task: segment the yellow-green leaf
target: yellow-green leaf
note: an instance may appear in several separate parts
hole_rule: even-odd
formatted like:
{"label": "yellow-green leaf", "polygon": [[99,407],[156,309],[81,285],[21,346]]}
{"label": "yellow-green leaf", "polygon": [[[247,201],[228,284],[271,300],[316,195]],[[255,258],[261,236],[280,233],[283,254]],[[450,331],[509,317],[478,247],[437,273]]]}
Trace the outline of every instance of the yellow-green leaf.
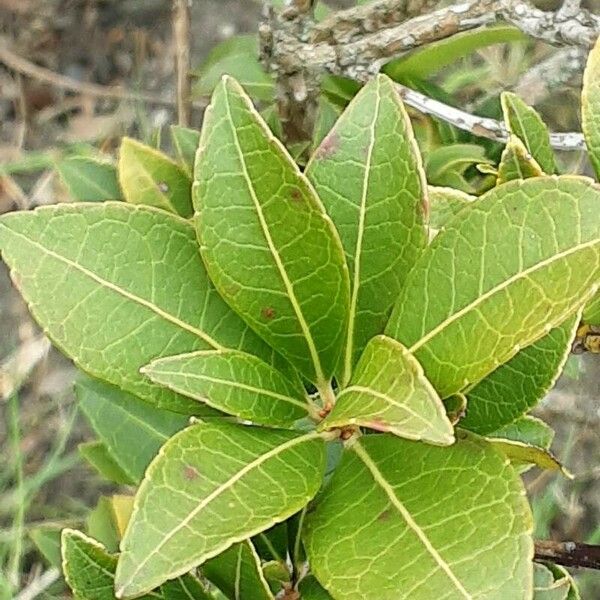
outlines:
{"label": "yellow-green leaf", "polygon": [[349,386],[341,392],[332,411],[321,425],[322,429],[352,425],[358,425],[392,433],[400,437],[442,445],[448,445],[454,442],[453,428],[447,417],[442,401],[424,375],[421,367],[413,356],[399,342],[384,336],[377,336],[370,341],[361,357]]}
{"label": "yellow-green leaf", "polygon": [[292,383],[273,367],[252,355],[236,351],[203,351],[160,359],[141,369],[153,382],[226,413],[260,424],[284,427],[290,427],[296,421],[309,416],[309,407],[306,395],[301,385]]}
{"label": "yellow-green leaf", "polygon": [[516,179],[525,179],[540,176],[544,174],[540,166],[531,155],[523,143],[517,136],[511,135],[509,140],[504,149],[498,169],[497,186]]}
{"label": "yellow-green leaf", "polygon": [[225,77],[214,93],[211,106],[207,109],[196,164],[194,200],[198,216],[196,220],[202,255],[213,283],[232,308],[260,335],[318,387],[326,386],[337,365],[345,335],[349,298],[348,274],[339,238],[312,187],[293,162],[280,142],[274,137],[237,82]]}
{"label": "yellow-green leaf", "polygon": [[596,173],[596,177],[600,179],[600,40],[597,40],[589,55],[584,74],[582,97],[582,127],[588,150],[588,155]]}
{"label": "yellow-green leaf", "polygon": [[191,197],[191,180],[182,168],[161,152],[130,138],[123,138],[120,149],[118,167],[119,179],[125,200],[130,203],[156,207],[178,214],[186,218],[190,217],[193,213]]}
{"label": "yellow-green leaf", "polygon": [[403,343],[422,365],[428,378],[442,397],[449,396],[477,382],[509,360],[523,348],[535,342],[574,313],[595,293],[600,281],[600,191],[589,179],[573,177],[538,177],[497,186],[479,200],[468,205],[434,240],[417,261],[398,300],[386,331],[388,335]]}
{"label": "yellow-green leaf", "polygon": [[426,185],[420,156],[408,117],[392,81],[381,74],[365,86],[355,97],[313,155],[306,169],[306,175],[314,186],[340,235],[351,277],[350,313],[340,378],[343,386],[349,381],[353,368],[369,339],[382,332],[406,276],[427,241],[424,215],[427,210]]}
{"label": "yellow-green leaf", "polygon": [[499,600],[531,598],[533,544],[531,538],[532,520],[522,484],[507,460],[488,443],[469,436],[446,448],[406,440],[387,434],[362,436],[348,448],[341,463],[309,516],[305,540],[312,572],[336,600],[363,600],[367,598],[402,600],[430,600],[437,598],[464,600]]}
{"label": "yellow-green leaf", "polygon": [[176,435],[167,442],[149,468],[136,497],[134,511],[123,541],[116,578],[117,597],[121,598],[145,593],[166,580],[182,574],[224,551],[235,543],[248,538],[284,520],[305,506],[319,490],[325,467],[324,441],[314,432],[301,435],[288,431],[250,427],[215,422],[194,425]]}

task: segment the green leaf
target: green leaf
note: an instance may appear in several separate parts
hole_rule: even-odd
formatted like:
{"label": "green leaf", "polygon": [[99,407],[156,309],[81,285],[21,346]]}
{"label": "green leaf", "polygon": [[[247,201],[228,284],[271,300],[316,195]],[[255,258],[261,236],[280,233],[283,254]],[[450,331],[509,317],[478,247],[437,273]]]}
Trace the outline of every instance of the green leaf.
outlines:
{"label": "green leaf", "polygon": [[201,132],[177,125],[171,125],[170,129],[173,145],[177,155],[178,161],[185,170],[188,176],[192,177],[195,159],[195,155],[198,147]]}
{"label": "green leaf", "polygon": [[120,184],[126,201],[132,204],[140,204],[163,209],[180,215],[187,218],[193,215],[191,196],[191,180],[182,168],[161,152],[130,138],[125,137],[122,141],[120,150],[118,167]]}
{"label": "green leaf", "polygon": [[498,169],[497,185],[499,185],[517,179],[524,179],[541,176],[544,174],[541,168],[518,137],[511,135],[509,140],[502,154],[501,160]]}
{"label": "green leaf", "polygon": [[206,111],[199,152],[196,163],[195,206],[199,214],[197,223],[202,255],[211,279],[223,297],[246,322],[309,379],[320,387],[326,385],[337,364],[343,342],[348,309],[348,276],[339,239],[312,187],[291,160],[281,143],[273,136],[239,85],[231,78],[225,78],[216,90],[211,105]]}
{"label": "green leaf", "polygon": [[149,468],[136,497],[134,512],[121,546],[122,551],[117,572],[117,597],[128,597],[144,593],[166,580],[186,572],[224,551],[233,544],[265,530],[292,515],[305,505],[319,490],[325,467],[324,441],[314,432],[299,436],[286,430],[271,430],[214,422],[194,425],[176,435],[167,442]]}
{"label": "green leaf", "polygon": [[409,78],[417,78],[424,79],[463,57],[481,48],[496,44],[514,41],[522,41],[528,39],[523,33],[512,25],[498,25],[491,27],[478,29],[461,33],[426,46],[410,53],[406,56],[391,62],[384,66],[383,72],[397,81],[403,81]]}
{"label": "green leaf", "polygon": [[341,384],[346,385],[350,378],[352,370],[369,339],[382,332],[408,272],[427,242],[424,214],[426,210],[426,186],[419,153],[406,112],[391,80],[382,74],[361,89],[312,157],[306,169],[306,175],[314,186],[340,235],[350,273],[351,283],[350,316],[343,357]]}
{"label": "green leaf", "polygon": [[199,350],[225,347],[246,350],[269,360],[272,353],[225,304],[209,281],[200,257],[193,226],[182,219],[159,210],[122,203],[59,205],[21,213],[11,213],[0,218],[0,251],[33,315],[56,345],[85,371],[161,407],[193,414],[203,413],[201,405],[150,383],[138,370],[158,357]]}
{"label": "green leaf", "polygon": [[587,64],[584,72],[582,96],[582,127],[588,150],[588,155],[596,173],[598,179],[600,179],[600,41],[596,41],[595,45],[589,54]]}
{"label": "green leaf", "polygon": [[300,591],[302,600],[331,600],[332,597],[329,594],[320,584],[316,578],[312,575],[308,575],[302,579],[299,585],[299,591]]}
{"label": "green leaf", "polygon": [[488,434],[488,437],[495,437],[518,441],[545,449],[549,449],[554,436],[554,431],[546,423],[535,417],[528,415],[522,417],[507,425]]}
{"label": "green leaf", "polygon": [[434,229],[436,233],[447,225],[447,223],[467,205],[478,198],[452,188],[444,187],[428,186],[429,212],[429,224],[430,230]]}
{"label": "green leaf", "polygon": [[491,443],[493,447],[503,453],[511,462],[516,467],[523,465],[535,465],[542,469],[554,471],[561,471],[567,477],[572,478],[553,454],[546,449],[531,445],[527,443],[495,437],[487,437],[487,441]]}
{"label": "green leaf", "polygon": [[487,434],[513,421],[530,410],[539,403],[554,386],[567,360],[579,321],[579,315],[576,314],[531,345],[518,352],[513,358],[501,366],[465,393],[467,397],[467,409],[465,418],[460,422],[462,427],[480,434]]}
{"label": "green leaf", "polygon": [[87,378],[78,382],[75,387],[79,406],[111,457],[125,474],[130,483],[139,483],[143,477],[145,470],[160,448],[172,435],[186,426],[189,420],[184,416],[159,409],[115,387]]}
{"label": "green leaf", "polygon": [[350,385],[341,392],[332,411],[321,424],[321,428],[327,428],[357,425],[392,433],[400,437],[442,445],[448,445],[454,442],[453,428],[446,415],[443,403],[424,375],[421,366],[401,344],[384,336],[377,336],[370,341],[361,357]]}
{"label": "green leaf", "polygon": [[309,519],[305,540],[312,571],[336,600],[362,600],[366,598],[388,598],[396,600],[429,600],[433,598],[492,599],[531,598],[532,520],[522,484],[505,458],[484,441],[468,437],[447,448],[441,448],[384,434],[364,436],[351,446]]}
{"label": "green leaf", "polygon": [[507,128],[522,141],[529,153],[545,173],[552,174],[556,172],[556,164],[554,154],[550,142],[548,129],[537,112],[526,104],[516,94],[509,92],[503,92],[501,96],[502,107]]}
{"label": "green leaf", "polygon": [[[102,545],[78,531],[64,528],[62,535],[63,568],[66,580],[78,600],[114,600],[114,575],[117,563],[117,557],[108,553]],[[205,591],[201,583],[190,574],[168,582],[159,589],[149,594],[140,597],[144,599],[155,598],[165,600],[210,600],[211,596]]]}
{"label": "green leaf", "polygon": [[498,186],[470,205],[439,234],[417,261],[395,306],[386,333],[404,344],[422,365],[428,378],[443,399],[477,382],[564,321],[589,299],[597,288],[600,278],[600,190],[584,177],[539,177]]}
{"label": "green leaf", "polygon": [[118,200],[123,197],[119,185],[116,168],[112,163],[89,157],[76,156],[60,160],[57,164],[57,170],[71,197],[77,201],[90,201],[97,202],[109,200]]}
{"label": "green leaf", "polygon": [[133,485],[135,482],[119,465],[109,452],[105,445],[99,441],[93,441],[81,444],[78,447],[79,452],[90,465],[104,478],[112,482],[123,485]]}
{"label": "green leaf", "polygon": [[314,129],[312,147],[313,152],[316,150],[334,126],[341,113],[340,108],[326,98],[323,94],[319,99],[319,101]]}
{"label": "green leaf", "polygon": [[43,557],[51,566],[60,567],[61,563],[61,531],[64,526],[51,523],[44,523],[29,530],[29,535],[36,548]]}
{"label": "green leaf", "polygon": [[583,311],[582,318],[584,322],[589,325],[596,326],[600,326],[600,293],[597,293],[592,299],[585,307]]}
{"label": "green leaf", "polygon": [[295,385],[284,377],[280,372],[255,356],[237,351],[202,351],[194,353],[181,355],[160,359],[141,369],[153,382],[226,413],[260,424],[284,427],[291,427],[297,420],[308,417],[308,400],[304,391],[300,385]]}
{"label": "green leaf", "polygon": [[545,566],[534,562],[534,600],[567,600],[571,584],[567,577],[555,580],[553,573]]}
{"label": "green leaf", "polygon": [[214,584],[231,600],[273,600],[273,596],[263,575],[260,560],[251,542],[247,540],[232,546],[227,550],[216,557],[206,562],[202,567],[202,572],[205,577]]}
{"label": "green leaf", "polygon": [[111,552],[117,551],[121,537],[116,522],[114,509],[111,497],[105,496],[101,496],[93,510],[89,514],[86,521],[86,530],[89,535],[100,542],[106,548]]}
{"label": "green leaf", "polygon": [[268,101],[274,99],[275,85],[272,77],[264,71],[258,59],[259,47],[257,36],[253,35],[237,35],[217,45],[209,54],[202,66],[196,73],[198,79],[193,88],[194,96],[209,96],[217,86],[223,75],[228,75],[238,80],[244,87],[250,96],[258,100]]}

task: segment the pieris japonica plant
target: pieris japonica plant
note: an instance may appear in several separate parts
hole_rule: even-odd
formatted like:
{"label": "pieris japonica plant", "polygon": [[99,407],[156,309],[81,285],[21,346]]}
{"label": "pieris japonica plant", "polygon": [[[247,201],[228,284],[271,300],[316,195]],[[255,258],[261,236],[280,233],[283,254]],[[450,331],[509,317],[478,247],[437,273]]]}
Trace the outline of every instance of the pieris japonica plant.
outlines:
{"label": "pieris japonica plant", "polygon": [[[84,532],[62,531],[64,576],[78,598],[225,598],[248,600],[333,598],[338,600],[527,599],[568,576],[533,563],[532,518],[519,473],[530,466],[562,469],[548,449],[552,436],[547,426],[526,413],[545,395],[562,369],[583,313],[597,320],[600,276],[600,188],[589,178],[557,175],[547,132],[535,112],[510,93],[502,98],[510,137],[494,176],[496,185],[479,198],[453,188],[428,186],[410,121],[392,81],[381,75],[362,87],[301,171],[235,80],[225,77],[216,88],[201,131],[174,129],[177,162],[133,140],[123,139],[117,168],[88,158],[72,158],[60,171],[82,199],[119,201],[69,203],[5,215],[0,221],[0,251],[33,315],[53,342],[89,376],[76,385],[80,405],[99,437],[81,451],[108,478],[138,491],[103,499]],[[600,50],[596,48],[588,66],[583,102],[584,126],[591,160],[600,172]]]}

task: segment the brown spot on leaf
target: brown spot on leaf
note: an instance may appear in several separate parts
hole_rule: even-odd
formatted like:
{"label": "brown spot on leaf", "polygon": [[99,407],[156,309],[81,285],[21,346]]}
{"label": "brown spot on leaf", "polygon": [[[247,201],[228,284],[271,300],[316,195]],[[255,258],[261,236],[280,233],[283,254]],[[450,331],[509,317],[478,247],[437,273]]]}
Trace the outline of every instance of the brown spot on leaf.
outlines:
{"label": "brown spot on leaf", "polygon": [[291,192],[291,197],[294,202],[300,202],[302,199],[302,194],[298,188],[293,188]]}
{"label": "brown spot on leaf", "polygon": [[387,521],[390,519],[392,512],[390,509],[386,509],[377,517],[378,521]]}
{"label": "brown spot on leaf", "polygon": [[334,130],[326,136],[319,147],[316,152],[316,157],[320,159],[328,158],[334,155],[337,151],[339,149],[340,143],[339,135]]}
{"label": "brown spot on leaf", "polygon": [[196,468],[190,465],[186,465],[184,468],[183,473],[185,479],[189,481],[191,481],[195,480],[199,477],[199,473]]}
{"label": "brown spot on leaf", "polygon": [[275,315],[275,310],[271,307],[266,307],[262,309],[261,314],[263,318],[267,320],[271,320]]}

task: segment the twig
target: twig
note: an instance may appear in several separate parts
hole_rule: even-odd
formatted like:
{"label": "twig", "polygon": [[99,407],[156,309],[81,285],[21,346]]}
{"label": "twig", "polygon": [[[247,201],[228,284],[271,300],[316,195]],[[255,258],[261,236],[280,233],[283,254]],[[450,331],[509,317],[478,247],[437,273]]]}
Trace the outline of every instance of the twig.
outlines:
{"label": "twig", "polygon": [[191,53],[190,49],[191,39],[191,4],[190,0],[173,0],[173,33],[175,41],[176,51],[176,57],[175,57],[177,81],[176,87],[177,95],[177,102],[178,124],[182,126],[189,127],[191,120],[191,83],[190,74],[191,68],[190,57]]}
{"label": "twig", "polygon": [[591,47],[600,33],[600,17],[587,10],[578,7],[579,2],[566,1],[561,9],[556,12],[548,12],[536,8],[524,0],[500,0],[498,14],[530,36],[554,45],[571,45],[587,47]]}
{"label": "twig", "polygon": [[35,579],[15,597],[15,600],[33,600],[50,587],[55,582],[60,578],[60,570],[56,568],[51,568]]}
{"label": "twig", "polygon": [[[177,101],[147,92],[136,92],[114,87],[107,87],[92,83],[81,82],[36,65],[12,52],[4,43],[0,41],[0,62],[12,70],[34,79],[45,82],[55,87],[73,92],[100,98],[130,101],[139,101],[166,106],[174,106]],[[199,100],[194,102],[194,106],[204,108],[207,104],[207,100]]]}
{"label": "twig", "polygon": [[535,560],[547,561],[570,567],[580,567],[600,570],[600,546],[569,541],[565,542],[559,542],[548,540],[535,541]]}
{"label": "twig", "polygon": [[[477,116],[448,105],[417,92],[403,85],[397,84],[397,88],[405,103],[420,112],[434,116],[457,127],[462,130],[467,131],[475,135],[503,143],[507,141],[508,135],[506,128],[503,123],[491,118]],[[553,148],[564,151],[581,150],[587,149],[583,135],[577,131],[567,133],[550,133],[550,141]]]}

